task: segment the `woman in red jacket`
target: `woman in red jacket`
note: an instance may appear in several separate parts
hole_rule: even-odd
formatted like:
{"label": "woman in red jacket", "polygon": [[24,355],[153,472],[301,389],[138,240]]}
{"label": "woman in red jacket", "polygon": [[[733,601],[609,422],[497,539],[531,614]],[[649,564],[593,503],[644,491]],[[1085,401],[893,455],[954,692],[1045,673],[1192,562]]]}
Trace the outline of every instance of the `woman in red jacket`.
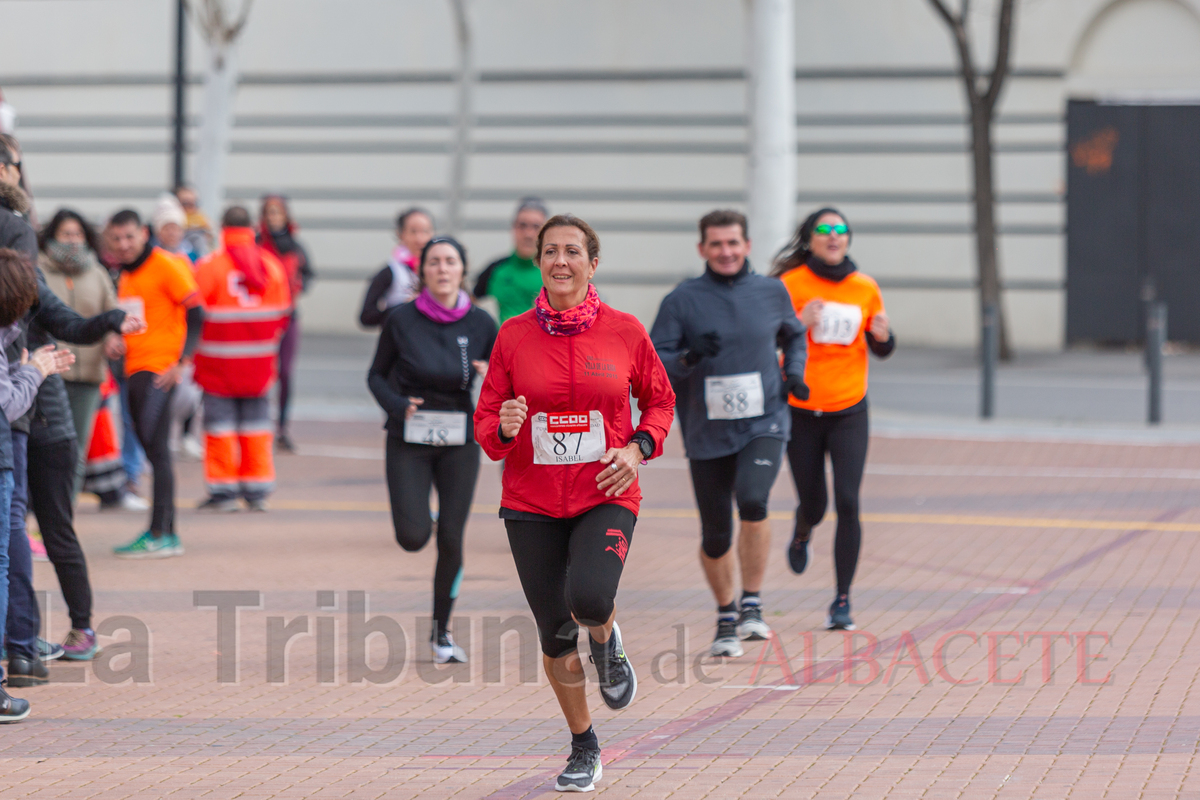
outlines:
{"label": "woman in red jacket", "polygon": [[[572,733],[572,754],[555,787],[560,791],[590,791],[601,776],[600,749],[586,700],[583,667],[576,648],[579,625],[587,627],[602,698],[611,709],[625,708],[634,698],[637,680],[623,649],[620,630],[615,622],[614,600],[641,501],[637,465],[659,454],[673,418],[674,392],[647,333],[639,321],[602,303],[590,282],[598,265],[599,240],[590,225],[570,215],[557,215],[546,222],[539,234],[537,252],[544,285],[533,309],[507,321],[500,329],[474,419],[476,439],[493,460],[505,459],[501,510],[521,583],[538,626],[545,670]],[[630,388],[642,413],[636,432],[631,424]]]}

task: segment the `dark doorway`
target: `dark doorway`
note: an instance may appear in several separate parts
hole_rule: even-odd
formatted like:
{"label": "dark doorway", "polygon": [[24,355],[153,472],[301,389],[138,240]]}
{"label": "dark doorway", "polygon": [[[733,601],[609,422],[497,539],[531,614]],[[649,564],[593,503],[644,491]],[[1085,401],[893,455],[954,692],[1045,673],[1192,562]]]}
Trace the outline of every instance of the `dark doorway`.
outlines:
{"label": "dark doorway", "polygon": [[1086,341],[1120,344],[1139,342],[1143,338],[1146,300],[1159,299],[1167,302],[1170,340],[1200,342],[1200,187],[1200,105],[1134,105],[1070,100],[1068,107],[1067,304],[1067,343]]}

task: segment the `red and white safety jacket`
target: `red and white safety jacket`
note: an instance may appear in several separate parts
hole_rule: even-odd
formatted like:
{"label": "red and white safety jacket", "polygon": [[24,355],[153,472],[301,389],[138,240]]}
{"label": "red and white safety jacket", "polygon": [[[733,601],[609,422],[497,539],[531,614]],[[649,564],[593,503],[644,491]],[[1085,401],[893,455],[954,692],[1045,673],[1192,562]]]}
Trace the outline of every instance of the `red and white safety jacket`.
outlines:
{"label": "red and white safety jacket", "polygon": [[[673,419],[675,396],[665,370],[642,324],[634,317],[601,303],[597,318],[589,329],[573,336],[554,336],[541,329],[532,310],[510,319],[500,328],[474,418],[476,438],[491,459],[504,459],[502,507],[561,519],[577,516],[601,504],[618,504],[638,514],[642,495],[637,480],[621,497],[607,497],[597,487],[596,477],[603,467],[597,460],[608,448],[628,446],[635,431],[631,421],[630,388],[642,413],[637,430],[650,433],[657,447],[652,457],[659,456]],[[499,410],[504,401],[523,395],[530,410],[517,436],[506,443],[500,439]]]}
{"label": "red and white safety jacket", "polygon": [[[291,294],[286,273],[278,259],[254,243],[254,231],[249,228],[227,228],[222,231],[222,247],[196,264],[196,277],[205,311],[201,340],[195,355],[195,381],[208,393],[224,397],[257,397],[266,393],[275,377],[279,342],[292,312]],[[254,269],[257,279],[247,286],[246,269]]]}

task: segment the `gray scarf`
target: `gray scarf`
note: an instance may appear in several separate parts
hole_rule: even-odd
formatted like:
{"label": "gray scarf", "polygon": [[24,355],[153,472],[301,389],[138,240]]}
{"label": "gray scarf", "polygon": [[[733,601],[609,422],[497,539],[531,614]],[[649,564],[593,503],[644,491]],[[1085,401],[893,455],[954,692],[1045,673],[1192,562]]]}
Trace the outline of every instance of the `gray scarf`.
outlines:
{"label": "gray scarf", "polygon": [[55,240],[51,240],[46,243],[46,252],[49,257],[64,274],[76,276],[85,271],[96,260],[94,255],[86,243],[65,243]]}

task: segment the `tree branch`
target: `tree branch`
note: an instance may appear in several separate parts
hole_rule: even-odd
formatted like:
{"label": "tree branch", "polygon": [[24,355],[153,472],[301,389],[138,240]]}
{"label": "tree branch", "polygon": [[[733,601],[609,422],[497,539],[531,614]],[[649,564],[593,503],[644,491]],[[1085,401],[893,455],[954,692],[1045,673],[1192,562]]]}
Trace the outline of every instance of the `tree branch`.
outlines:
{"label": "tree branch", "polygon": [[[951,29],[958,53],[964,82],[966,86],[969,103],[973,108],[979,101],[979,92],[977,86],[977,77],[974,67],[970,44],[965,25],[964,17],[955,17],[941,0],[928,0],[936,11]],[[964,0],[964,12],[968,4]]]}
{"label": "tree branch", "polygon": [[1015,12],[1015,0],[1002,0],[997,28],[996,61],[983,102],[986,108],[990,111],[994,108],[1000,94],[1005,79],[1009,70],[1009,64],[1011,56],[1011,43]]}

